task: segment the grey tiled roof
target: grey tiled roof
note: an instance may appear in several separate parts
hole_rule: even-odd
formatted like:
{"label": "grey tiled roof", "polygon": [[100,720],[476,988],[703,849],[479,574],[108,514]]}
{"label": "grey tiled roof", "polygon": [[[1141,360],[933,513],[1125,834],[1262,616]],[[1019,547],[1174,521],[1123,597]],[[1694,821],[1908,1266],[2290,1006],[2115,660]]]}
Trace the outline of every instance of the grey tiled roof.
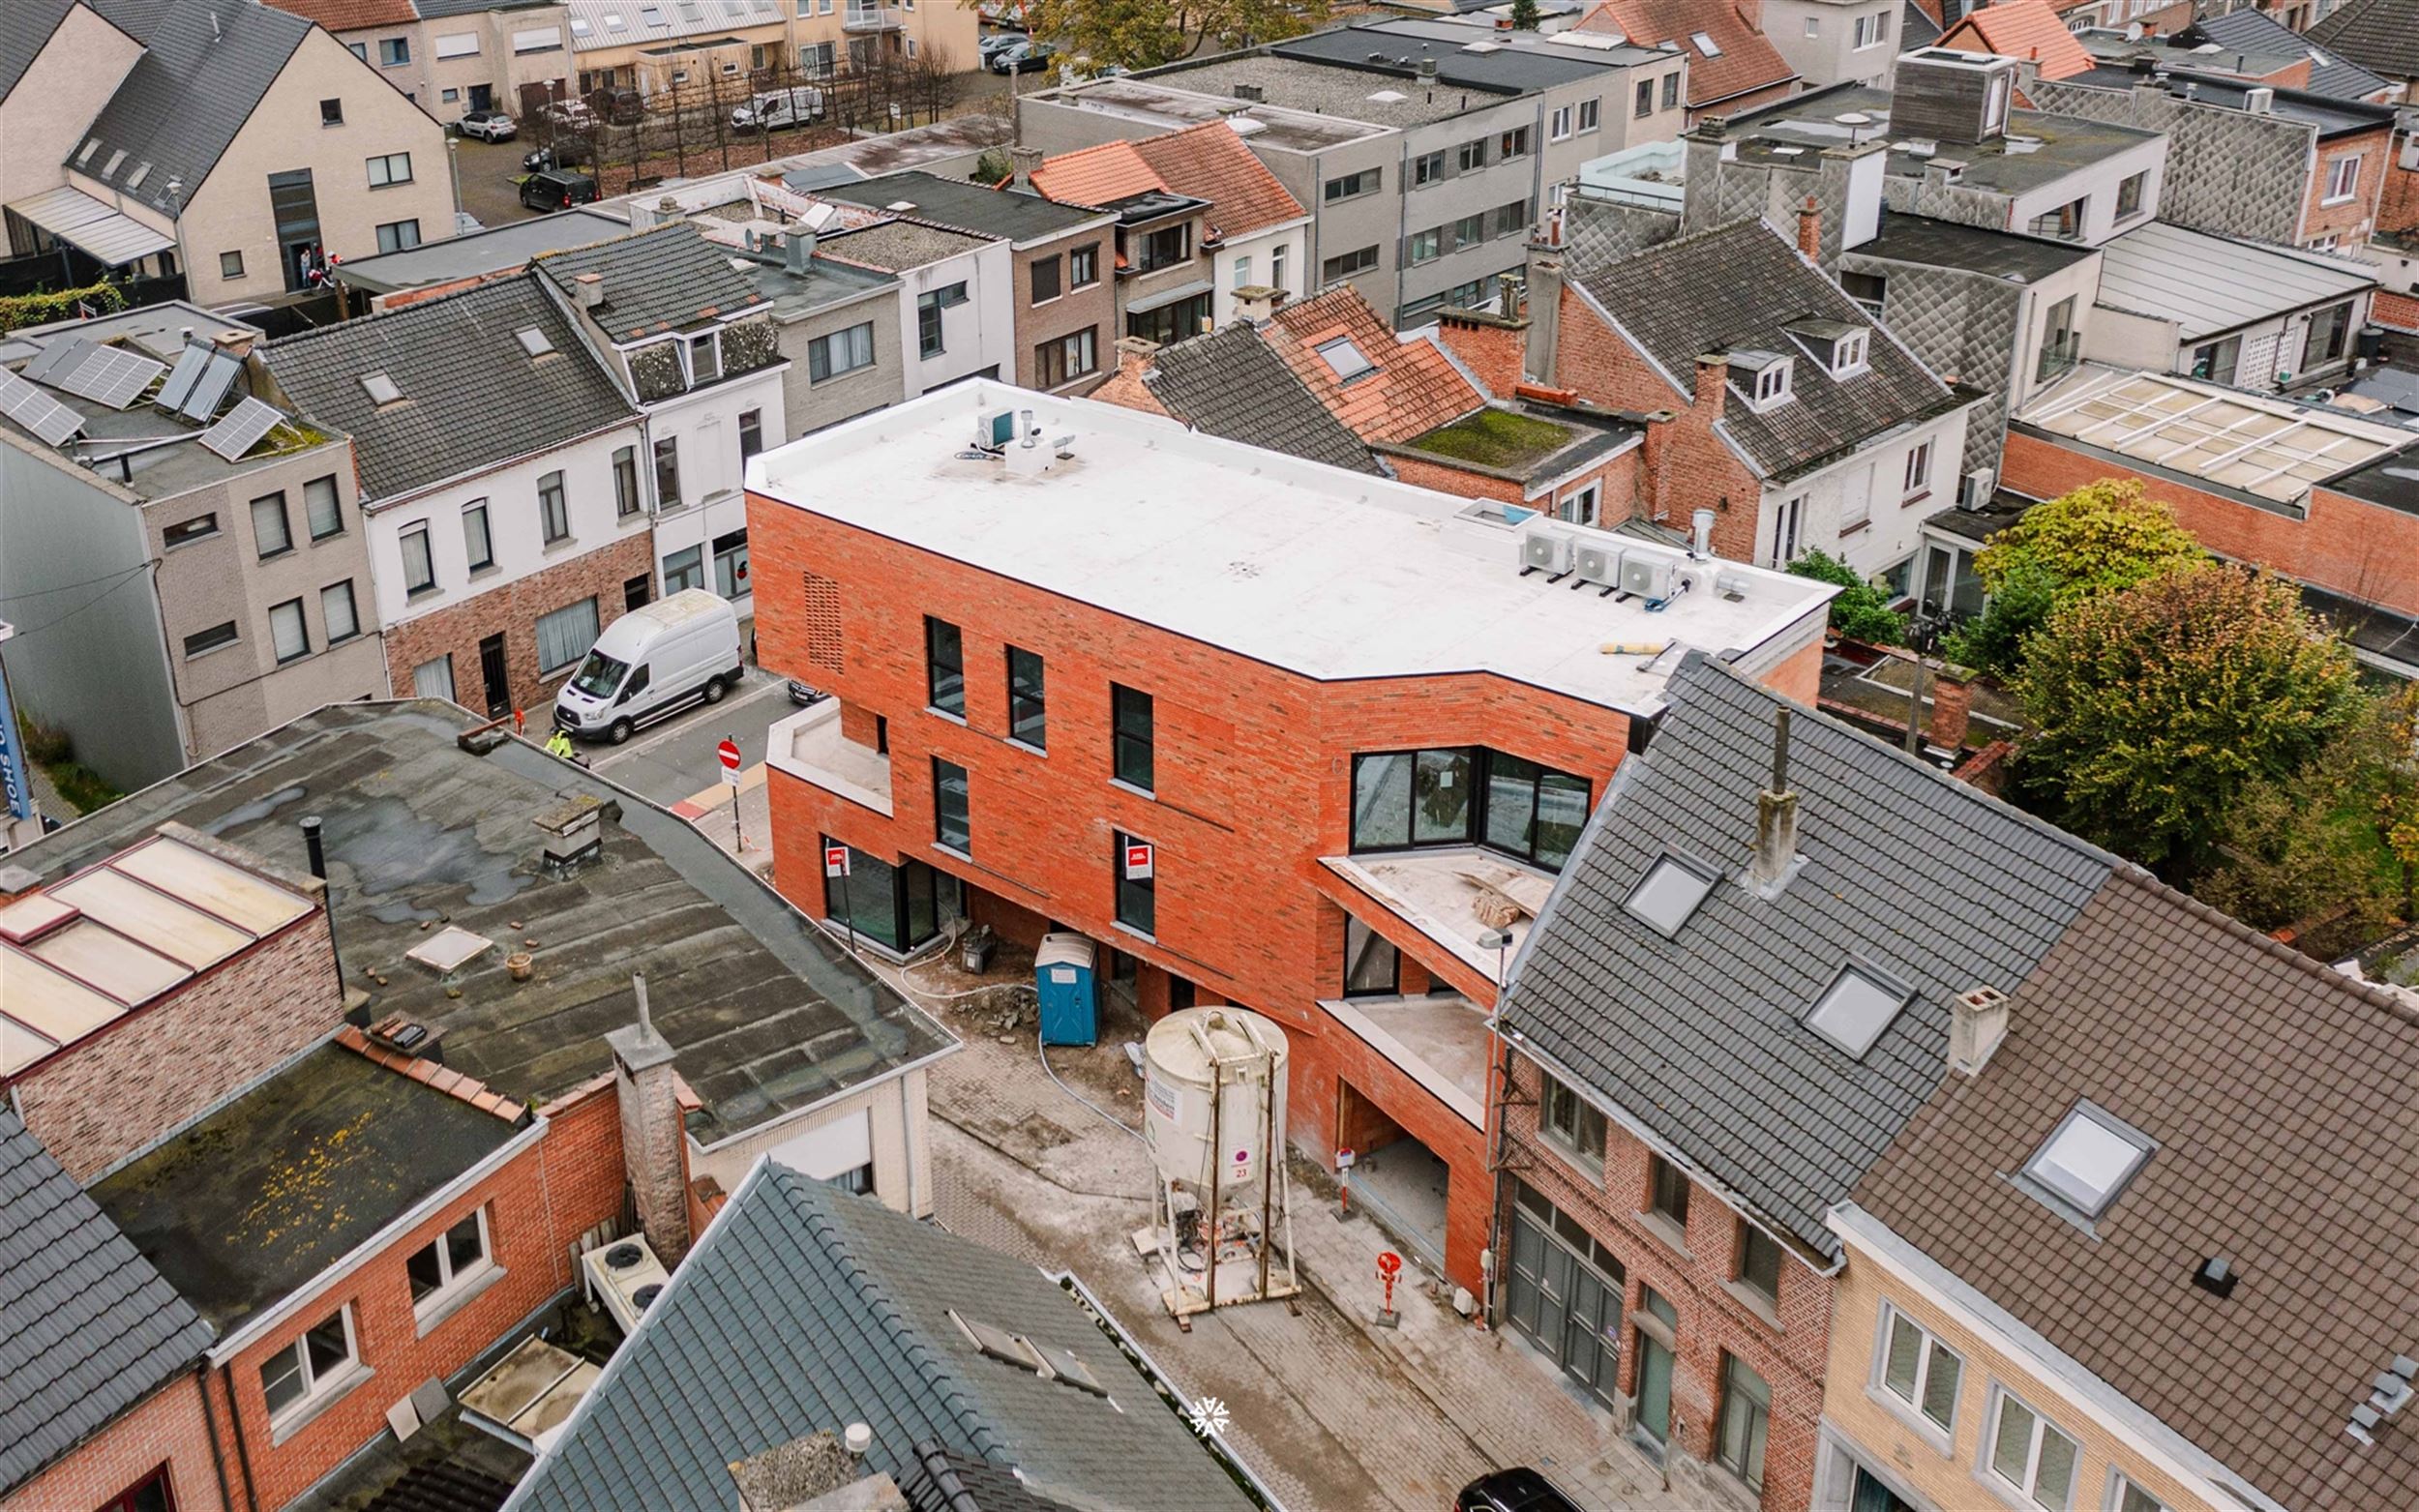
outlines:
{"label": "grey tiled roof", "polygon": [[[1667,685],[1671,706],[1648,752],[1625,762],[1517,963],[1502,1015],[1506,1024],[1816,1252],[1837,1253],[1824,1219],[1929,1096],[1945,1073],[1950,998],[1976,986],[2014,992],[2107,877],[2111,858],[1825,716],[1793,705],[1700,654],[1691,654]],[[1755,832],[1757,793],[1769,779],[1775,714],[1795,706],[1789,770],[1800,802],[1799,873],[1769,902],[1741,886]],[[1858,1061],[1799,1022],[1852,959],[1913,989],[1914,998]],[[1623,905],[1635,885],[1667,849],[1720,868],[1724,875],[1672,940],[1635,919]]]}
{"label": "grey tiled roof", "polygon": [[[98,0],[95,10],[143,44],[144,50],[85,133],[71,148],[67,162],[75,166],[87,138],[101,144],[80,169],[144,204],[165,211],[170,207],[169,179],[181,179],[183,200],[189,203],[313,26],[308,20],[252,0],[182,0],[169,7],[143,0]],[[102,171],[120,149],[126,154],[113,174]],[[151,169],[134,189],[126,188],[146,162]]]}
{"label": "grey tiled roof", "polygon": [[978,235],[1004,237],[1015,243],[1030,242],[1090,223],[1106,223],[1100,212],[1061,204],[1028,192],[997,190],[962,179],[951,179],[921,171],[907,171],[818,189],[818,196],[880,210],[900,202],[911,203],[914,218]]}
{"label": "grey tiled roof", "polygon": [[[1965,401],[1885,333],[1865,311],[1760,221],[1745,221],[1659,244],[1622,261],[1572,268],[1572,282],[1579,284],[1643,345],[1685,393],[1691,392],[1698,355],[1750,349],[1795,356],[1791,400],[1756,414],[1733,392],[1722,426],[1766,477],[1778,482],[1843,454],[1870,435],[1949,411]],[[1805,318],[1839,320],[1871,327],[1866,371],[1837,379],[1783,332],[1784,325]]]}
{"label": "grey tiled roof", "polygon": [[[1225,1473],[1076,1301],[1033,1266],[761,1160],[570,1419],[566,1434],[515,1491],[514,1512],[738,1508],[729,1464],[806,1435],[863,1421],[875,1434],[867,1464],[905,1484],[936,1448],[1017,1472],[1031,1494],[1090,1508],[1236,1510],[1248,1506]],[[978,1352],[947,1315],[950,1310],[1030,1339],[1053,1358],[1071,1352],[1110,1393],[1113,1402]]]}
{"label": "grey tiled roof", "polygon": [[[2291,56],[2306,53],[2313,59],[2308,93],[2347,100],[2362,100],[2374,92],[2390,87],[2388,81],[2357,64],[2313,43],[2258,9],[2246,9],[2195,21],[2180,40],[2192,43],[2205,43],[2240,52]],[[2419,13],[2414,13],[2413,25],[2419,25]]]}
{"label": "grey tiled roof", "polygon": [[2343,54],[2364,67],[2402,79],[2419,78],[2419,0],[2350,0],[2313,25],[2306,34],[2308,41]]}
{"label": "grey tiled roof", "polygon": [[1154,371],[1145,379],[1151,394],[1173,416],[1215,436],[1265,446],[1307,460],[1368,474],[1381,472],[1367,446],[1338,420],[1268,344],[1255,325],[1240,320],[1160,349],[1152,359]]}
{"label": "grey tiled roof", "polygon": [[695,226],[682,223],[587,247],[541,254],[533,265],[570,296],[576,277],[592,272],[603,276],[603,300],[594,312],[599,327],[617,341],[702,326],[768,301],[732,263],[731,252],[706,240]]}
{"label": "grey tiled roof", "polygon": [[[294,336],[262,347],[262,356],[277,384],[306,416],[354,437],[365,503],[388,499],[452,477],[537,454],[634,414],[611,377],[574,332],[569,319],[528,274]],[[360,385],[362,374],[385,371],[401,391],[401,401],[378,407]],[[531,325],[546,333],[554,350],[534,360],[523,351],[515,333]]]}
{"label": "grey tiled roof", "polygon": [[195,1359],[213,1342],[210,1329],[45,1150],[13,1111],[0,1103],[0,1498]]}
{"label": "grey tiled roof", "polygon": [[14,0],[0,15],[0,99],[5,99],[46,44],[62,20],[72,11],[76,0]]}

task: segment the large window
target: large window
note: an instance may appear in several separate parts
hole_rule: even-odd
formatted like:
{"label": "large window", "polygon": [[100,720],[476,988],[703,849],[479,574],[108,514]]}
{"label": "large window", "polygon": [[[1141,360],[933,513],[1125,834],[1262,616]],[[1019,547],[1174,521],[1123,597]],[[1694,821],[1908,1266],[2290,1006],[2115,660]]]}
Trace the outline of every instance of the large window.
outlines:
{"label": "large window", "polygon": [[600,631],[597,599],[589,597],[541,616],[535,625],[541,675],[549,675],[577,664],[592,647]]}
{"label": "large window", "polygon": [[276,661],[282,665],[308,656],[312,650],[303,602],[299,598],[277,604],[271,608],[269,617]]}
{"label": "large window", "polygon": [[416,1316],[424,1319],[446,1305],[465,1286],[492,1266],[485,1208],[469,1213],[407,1259],[406,1266]]}
{"label": "large window", "polygon": [[404,251],[422,245],[418,219],[408,219],[401,221],[378,224],[374,230],[379,252],[384,253]]}
{"label": "large window", "polygon": [[1737,1355],[1723,1354],[1722,1390],[1717,1442],[1717,1462],[1759,1494],[1763,1489],[1766,1443],[1769,1430],[1771,1400],[1769,1384]]}
{"label": "large window", "polygon": [[[956,881],[914,859],[894,866],[849,846],[850,869],[846,877],[826,875],[824,888],[827,916],[891,950],[904,952],[915,949],[938,934],[941,913],[955,911]],[[821,843],[827,850],[837,843],[825,836]]]}
{"label": "large window", "polygon": [[304,489],[307,520],[311,538],[315,541],[339,534],[343,530],[336,479],[332,475],[308,482]]}
{"label": "large window", "polygon": [[1112,684],[1113,774],[1117,780],[1147,792],[1155,791],[1155,717],[1153,697],[1147,693]]}
{"label": "large window", "polygon": [[2003,1391],[1998,1396],[1994,1428],[1990,1439],[1989,1471],[2002,1482],[2050,1512],[2063,1512],[2070,1503],[2079,1447],[2074,1438],[2053,1426],[2020,1401]]}
{"label": "large window", "polygon": [[1362,755],[1355,756],[1351,848],[1356,851],[1479,844],[1551,870],[1559,870],[1568,857],[1588,815],[1589,787],[1586,780],[1482,747],[1452,747],[1420,751]]}
{"label": "large window", "polygon": [[1580,1098],[1572,1087],[1540,1070],[1539,1125],[1543,1134],[1569,1153],[1600,1164],[1605,1151],[1606,1121],[1602,1113]]}
{"label": "large window", "polygon": [[2346,302],[2316,311],[2312,316],[2305,343],[2304,368],[2312,368],[2341,360],[2345,353],[2351,305]]}
{"label": "large window", "polygon": [[566,539],[570,536],[567,501],[562,472],[555,471],[542,475],[538,482],[538,499],[540,506],[543,539],[550,546]]}
{"label": "large window", "polygon": [[399,539],[407,596],[434,590],[436,581],[426,525],[418,525],[403,532]]}
{"label": "large window", "polygon": [[697,546],[670,554],[663,559],[664,591],[669,595],[692,588],[702,588],[706,584],[702,546]]}
{"label": "large window", "polygon": [[809,374],[811,383],[818,383],[874,366],[874,325],[869,321],[829,335],[813,339],[809,343]]}
{"label": "large window", "polygon": [[1030,266],[1030,304],[1037,306],[1059,298],[1062,291],[1062,262],[1059,255],[1034,259]]}
{"label": "large window", "polygon": [[1037,387],[1051,389],[1097,371],[1097,327],[1089,327],[1078,332],[1041,343],[1035,348],[1034,380]]}
{"label": "large window", "polygon": [[932,761],[935,802],[935,837],[938,844],[962,853],[971,854],[971,817],[968,772],[961,766],[937,757]]}
{"label": "large window", "polygon": [[2324,202],[2330,204],[2349,200],[2356,195],[2363,154],[2350,154],[2332,160],[2328,164]]}
{"label": "large window", "polygon": [[1010,738],[1038,750],[1046,749],[1046,703],[1044,661],[1039,654],[1010,645],[1006,652]]}
{"label": "large window", "polygon": [[711,543],[716,591],[723,599],[732,600],[751,593],[747,530],[743,528],[715,537]]}
{"label": "large window", "polygon": [[1953,1431],[1962,1369],[1961,1357],[1942,1345],[1933,1335],[1890,1305],[1884,1304],[1881,1322],[1882,1344],[1879,1376],[1882,1387],[1944,1435]]}
{"label": "large window", "polygon": [[678,457],[677,438],[669,436],[655,440],[653,446],[658,508],[667,510],[679,507],[682,503]]}
{"label": "large window", "polygon": [[[1147,934],[1155,934],[1155,846],[1124,833],[1116,832],[1113,864],[1117,879],[1116,915],[1119,922]],[[1151,859],[1138,863],[1137,855],[1147,855]]]}
{"label": "large window", "polygon": [[1690,1184],[1686,1172],[1660,1156],[1650,1156],[1648,1209],[1685,1231],[1689,1208]]}
{"label": "large window", "polygon": [[340,1309],[261,1364],[259,1377],[272,1424],[285,1418],[312,1399],[336,1388],[350,1377],[356,1358],[348,1308]]}
{"label": "large window", "polygon": [[959,626],[926,615],[925,622],[928,684],[928,704],[931,708],[962,718],[965,714],[963,645]]}
{"label": "large window", "polygon": [[1343,993],[1346,997],[1393,995],[1399,993],[1399,954],[1395,946],[1356,916],[1346,915]]}
{"label": "large window", "polygon": [[373,157],[367,160],[368,183],[373,189],[411,183],[413,179],[411,161],[408,152]]}
{"label": "large window", "polygon": [[968,302],[967,283],[960,282],[921,294],[917,301],[919,352],[924,359],[941,355],[945,348],[942,311]]}
{"label": "large window", "polygon": [[320,598],[327,643],[333,645],[359,635],[357,606],[353,581],[348,579],[322,587]]}
{"label": "large window", "polygon": [[762,410],[752,409],[739,414],[737,430],[742,466],[750,459],[763,450]]}
{"label": "large window", "polygon": [[1325,259],[1321,271],[1323,282],[1331,282],[1373,271],[1379,266],[1379,249],[1374,245]]}
{"label": "large window", "polygon": [[1166,345],[1204,333],[1212,312],[1211,295],[1207,291],[1147,311],[1128,312],[1127,335]]}
{"label": "large window", "polygon": [[1188,222],[1151,231],[1143,236],[1137,271],[1146,274],[1190,260],[1192,255],[1191,226]]}
{"label": "large window", "polygon": [[1381,185],[1381,170],[1373,167],[1329,179],[1322,186],[1323,200],[1329,204],[1376,193]]}
{"label": "large window", "polygon": [[454,701],[456,693],[450,652],[416,666],[412,671],[415,697]]}
{"label": "large window", "polygon": [[250,508],[258,556],[264,560],[293,549],[284,492],[279,492],[252,500]]}
{"label": "large window", "polygon": [[612,463],[617,517],[625,519],[638,513],[642,507],[638,485],[635,446],[623,446],[613,451]]}
{"label": "large window", "polygon": [[1761,1229],[1744,1220],[1739,1223],[1735,1278],[1741,1286],[1772,1304],[1777,1304],[1783,1256],[1778,1242]]}
{"label": "large window", "polygon": [[475,573],[493,566],[494,560],[487,502],[481,499],[465,507],[463,514],[465,553],[469,571]]}

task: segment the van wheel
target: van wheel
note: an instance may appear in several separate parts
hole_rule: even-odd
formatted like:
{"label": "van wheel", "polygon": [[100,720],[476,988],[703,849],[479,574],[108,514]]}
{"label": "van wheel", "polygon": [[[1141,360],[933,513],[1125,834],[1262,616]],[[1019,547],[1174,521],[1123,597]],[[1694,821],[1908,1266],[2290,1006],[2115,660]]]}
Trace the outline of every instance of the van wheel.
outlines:
{"label": "van wheel", "polygon": [[703,693],[703,701],[709,705],[718,703],[728,692],[727,686],[720,676],[708,680]]}
{"label": "van wheel", "polygon": [[633,724],[627,717],[614,720],[608,731],[607,739],[610,744],[616,746],[626,743],[633,731]]}

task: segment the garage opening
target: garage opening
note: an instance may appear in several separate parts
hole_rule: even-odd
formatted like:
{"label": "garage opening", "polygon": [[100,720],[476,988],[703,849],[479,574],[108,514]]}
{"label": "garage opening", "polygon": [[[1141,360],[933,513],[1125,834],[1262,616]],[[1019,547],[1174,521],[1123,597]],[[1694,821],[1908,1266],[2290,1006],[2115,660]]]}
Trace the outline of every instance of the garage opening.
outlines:
{"label": "garage opening", "polygon": [[1450,1171],[1444,1161],[1351,1083],[1338,1082],[1338,1147],[1355,1150],[1356,1159],[1349,1175],[1350,1201],[1365,1210],[1428,1266],[1443,1274]]}

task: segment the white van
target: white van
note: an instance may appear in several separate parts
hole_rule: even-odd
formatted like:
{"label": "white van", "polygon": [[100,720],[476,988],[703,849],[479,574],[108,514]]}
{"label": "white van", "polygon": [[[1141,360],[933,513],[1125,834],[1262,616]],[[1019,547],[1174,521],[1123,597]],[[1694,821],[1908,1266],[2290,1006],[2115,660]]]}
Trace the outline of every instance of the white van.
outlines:
{"label": "white van", "polygon": [[819,88],[801,87],[758,93],[747,104],[733,109],[731,126],[739,132],[774,130],[809,124],[821,118],[824,108],[823,94]]}
{"label": "white van", "polygon": [[622,744],[634,729],[698,702],[716,703],[742,680],[744,671],[735,614],[730,603],[703,589],[691,588],[623,615],[607,627],[576,672],[557,693],[554,724],[576,737]]}

